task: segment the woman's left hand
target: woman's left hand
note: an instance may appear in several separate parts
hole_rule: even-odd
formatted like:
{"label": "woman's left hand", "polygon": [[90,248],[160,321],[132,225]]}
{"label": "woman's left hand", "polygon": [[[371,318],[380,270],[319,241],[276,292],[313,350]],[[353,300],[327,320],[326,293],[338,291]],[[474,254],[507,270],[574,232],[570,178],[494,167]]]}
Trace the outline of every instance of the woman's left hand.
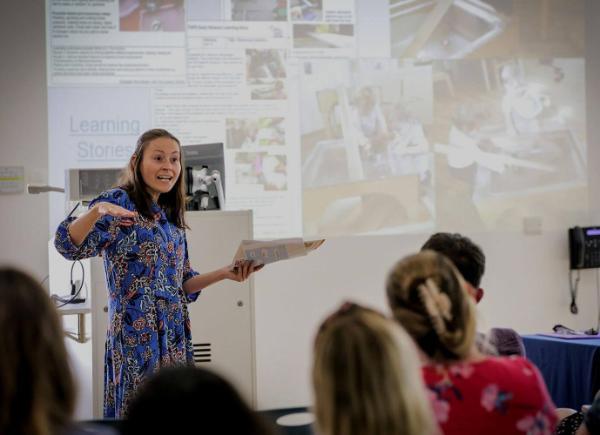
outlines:
{"label": "woman's left hand", "polygon": [[225,278],[239,282],[243,282],[253,273],[263,268],[265,264],[256,265],[253,261],[245,260],[234,266],[229,265],[223,268],[225,274]]}

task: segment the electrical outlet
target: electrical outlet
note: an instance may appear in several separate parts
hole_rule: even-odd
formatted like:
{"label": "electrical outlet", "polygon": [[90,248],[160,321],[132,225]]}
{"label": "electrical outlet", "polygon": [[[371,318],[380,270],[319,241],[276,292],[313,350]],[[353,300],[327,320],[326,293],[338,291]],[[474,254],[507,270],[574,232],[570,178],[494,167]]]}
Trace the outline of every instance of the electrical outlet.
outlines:
{"label": "electrical outlet", "polygon": [[82,284],[81,280],[77,280],[73,282],[73,287],[71,290],[71,294],[74,295],[79,290],[82,285]]}

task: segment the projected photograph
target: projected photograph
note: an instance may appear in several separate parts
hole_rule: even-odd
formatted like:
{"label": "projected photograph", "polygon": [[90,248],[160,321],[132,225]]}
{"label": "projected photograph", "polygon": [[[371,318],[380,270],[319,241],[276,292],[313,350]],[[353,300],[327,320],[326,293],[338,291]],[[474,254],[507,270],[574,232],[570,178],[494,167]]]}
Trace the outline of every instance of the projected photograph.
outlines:
{"label": "projected photograph", "polygon": [[236,184],[251,185],[257,185],[262,186],[265,191],[280,191],[287,190],[287,160],[285,155],[272,154],[267,152],[238,152],[235,157],[234,170]]}
{"label": "projected photograph", "polygon": [[185,30],[185,12],[183,0],[156,0],[152,1],[138,0],[119,0],[119,31],[144,31],[142,32],[154,31],[181,32]]}
{"label": "projected photograph", "polygon": [[302,48],[352,48],[354,45],[354,25],[350,24],[335,24],[322,23],[318,24],[293,24],[293,45],[295,49]]}
{"label": "projected photograph", "polygon": [[[585,207],[587,171],[585,161],[587,151],[585,129],[585,67],[582,59],[489,59],[474,60],[440,61],[434,63],[435,107],[435,124],[431,131],[436,157],[437,202],[438,215],[450,225],[457,224],[451,219],[460,219],[462,223],[474,228],[518,227],[522,223],[520,219],[534,213],[541,215],[556,205],[558,197],[577,210]],[[505,218],[510,210],[511,219]]]}
{"label": "projected photograph", "polygon": [[318,21],[322,20],[323,13],[322,8],[322,0],[290,0],[290,16],[292,21]]}
{"label": "projected photograph", "polygon": [[246,49],[246,80],[250,93],[251,99],[256,100],[277,100],[286,99],[287,95],[285,83],[286,74],[284,50],[270,49]]}
{"label": "projected photograph", "polygon": [[301,77],[301,129],[304,226],[305,234],[342,234],[408,231],[433,225],[434,214],[434,177],[433,156],[427,130],[431,124],[433,109],[432,66],[399,66],[394,62],[378,62],[322,61],[313,63]]}
{"label": "projected photograph", "polygon": [[227,141],[226,145],[228,149],[250,149],[262,147],[281,146],[285,145],[285,119],[282,117],[265,117],[261,118],[230,118],[225,120]]}
{"label": "projected photograph", "polygon": [[231,21],[287,21],[288,16],[287,9],[287,0],[231,0]]}
{"label": "projected photograph", "polygon": [[390,37],[392,57],[430,59],[453,59],[473,57],[477,58],[509,56],[540,57],[582,57],[584,53],[584,0],[565,1],[559,0],[441,0],[437,1],[423,0],[390,0]]}
{"label": "projected photograph", "polygon": [[[508,31],[514,30],[513,34],[517,35],[511,47],[512,54],[507,53],[508,55],[532,58],[550,57],[554,58],[573,57],[583,58],[585,54],[585,0],[570,0],[566,2],[559,0],[535,0],[531,1],[514,1],[511,9],[507,12],[510,17],[510,25]],[[496,0],[498,8],[504,3]]]}
{"label": "projected photograph", "polygon": [[287,93],[285,83],[283,80],[277,80],[273,81],[267,80],[258,80],[253,85],[249,85],[251,99],[256,100],[282,100],[287,99]]}
{"label": "projected photograph", "polygon": [[284,50],[268,49],[246,49],[246,74],[248,84],[265,83],[269,81],[273,82],[278,79],[282,79],[286,77],[285,58]]}

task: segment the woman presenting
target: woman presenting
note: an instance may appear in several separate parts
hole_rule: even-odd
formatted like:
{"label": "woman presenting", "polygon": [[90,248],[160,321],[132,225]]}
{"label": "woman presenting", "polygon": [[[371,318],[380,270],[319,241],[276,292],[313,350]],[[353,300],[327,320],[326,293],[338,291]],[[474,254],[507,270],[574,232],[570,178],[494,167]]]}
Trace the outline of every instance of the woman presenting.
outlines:
{"label": "woman presenting", "polygon": [[105,347],[104,414],[105,418],[122,418],[126,416],[127,406],[139,385],[149,376],[161,367],[182,364],[193,364],[193,355],[190,322],[186,303],[195,301],[203,288],[225,279],[243,281],[259,268],[249,261],[232,271],[230,265],[201,275],[190,267],[185,232],[186,224],[184,219],[185,187],[182,177],[181,146],[177,138],[165,130],[153,129],[142,134],[118,187],[104,192],[90,203],[89,210],[77,218],[68,218],[59,225],[55,239],[56,248],[66,259],[75,260],[99,255],[103,256],[109,292],[109,323]]}

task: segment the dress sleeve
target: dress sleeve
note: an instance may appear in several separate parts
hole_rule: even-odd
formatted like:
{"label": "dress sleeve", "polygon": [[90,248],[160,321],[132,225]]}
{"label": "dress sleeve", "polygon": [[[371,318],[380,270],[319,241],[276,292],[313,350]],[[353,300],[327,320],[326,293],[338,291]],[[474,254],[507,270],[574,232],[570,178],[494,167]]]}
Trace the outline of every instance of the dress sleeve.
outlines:
{"label": "dress sleeve", "polygon": [[[184,240],[183,238],[184,246],[184,252],[183,273],[182,284],[191,278],[200,274],[192,268],[190,264],[187,245],[187,240],[184,232]],[[186,294],[186,298],[188,302],[195,302],[202,290],[191,294]]]}
{"label": "dress sleeve", "polygon": [[[70,217],[61,222],[56,230],[54,243],[57,250],[62,256],[69,260],[79,260],[99,255],[101,251],[114,242],[119,232],[118,223],[113,216],[103,216],[97,221],[92,229],[81,244],[78,247],[72,240],[68,230],[69,224],[77,218]],[[89,208],[92,208],[97,202],[109,202],[127,208],[131,208],[125,192],[119,189],[104,192],[90,203]]]}

